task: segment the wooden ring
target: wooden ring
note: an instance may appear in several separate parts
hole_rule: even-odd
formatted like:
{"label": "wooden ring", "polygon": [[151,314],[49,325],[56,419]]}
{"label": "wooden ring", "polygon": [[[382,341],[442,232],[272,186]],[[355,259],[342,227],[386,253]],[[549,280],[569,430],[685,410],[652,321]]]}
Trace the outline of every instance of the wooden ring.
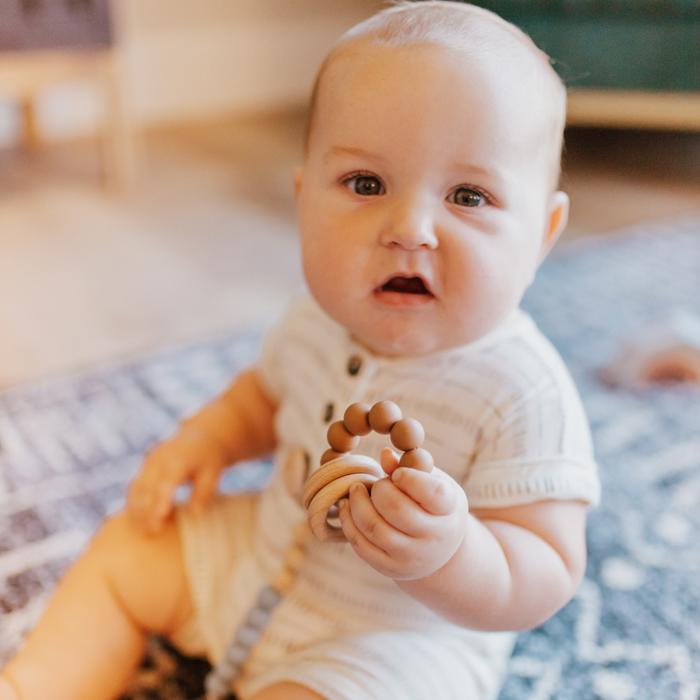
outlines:
{"label": "wooden ring", "polygon": [[368,456],[338,451],[344,447],[356,444],[358,435],[364,435],[372,431],[390,435],[392,443],[404,452],[398,465],[430,472],[433,466],[433,460],[429,452],[421,447],[425,436],[422,426],[416,419],[403,418],[399,407],[391,401],[381,401],[370,408],[365,404],[351,404],[346,411],[344,421],[338,421],[329,427],[328,436],[331,449],[327,450],[321,458],[321,468],[310,475],[304,487],[302,498],[303,504],[307,511],[309,526],[316,537],[322,541],[344,541],[345,537],[341,529],[329,523],[329,512],[340,500],[347,497],[351,486],[356,482],[364,483],[370,491],[373,484],[386,475],[380,464]]}

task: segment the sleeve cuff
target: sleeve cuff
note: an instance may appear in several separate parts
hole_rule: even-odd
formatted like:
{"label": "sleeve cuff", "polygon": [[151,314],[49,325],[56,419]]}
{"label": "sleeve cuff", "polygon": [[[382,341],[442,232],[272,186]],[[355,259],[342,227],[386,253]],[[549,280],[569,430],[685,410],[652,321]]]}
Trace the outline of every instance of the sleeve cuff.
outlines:
{"label": "sleeve cuff", "polygon": [[464,485],[470,506],[485,508],[527,504],[541,500],[581,500],[592,506],[600,504],[601,490],[596,464],[592,462],[586,462],[565,457],[556,457],[544,459],[514,462],[504,461],[486,463],[476,466],[474,472],[465,480]]}

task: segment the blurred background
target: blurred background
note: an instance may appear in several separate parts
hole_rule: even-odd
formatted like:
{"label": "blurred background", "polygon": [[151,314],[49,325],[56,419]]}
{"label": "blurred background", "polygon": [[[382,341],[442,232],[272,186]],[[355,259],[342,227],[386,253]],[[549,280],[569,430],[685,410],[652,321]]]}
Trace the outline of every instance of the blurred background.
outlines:
{"label": "blurred background", "polygon": [[[306,103],[316,68],[333,41],[347,28],[384,5],[375,0],[123,0],[110,4],[102,0],[0,0],[0,387],[134,356],[150,349],[211,336],[268,321],[302,284],[298,263],[291,172],[300,159]],[[564,241],[700,211],[700,7],[694,0],[480,2],[524,27],[553,57],[571,92],[563,181],[572,201],[571,221]]]}

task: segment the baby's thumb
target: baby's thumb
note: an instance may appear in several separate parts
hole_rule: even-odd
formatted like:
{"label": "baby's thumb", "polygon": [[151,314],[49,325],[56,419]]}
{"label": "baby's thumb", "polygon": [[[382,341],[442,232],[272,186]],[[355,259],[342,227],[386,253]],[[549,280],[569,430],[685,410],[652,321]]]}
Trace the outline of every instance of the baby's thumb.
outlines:
{"label": "baby's thumb", "polygon": [[195,512],[201,512],[211,498],[217,486],[219,471],[216,469],[202,469],[193,483],[193,488],[190,503],[191,508]]}

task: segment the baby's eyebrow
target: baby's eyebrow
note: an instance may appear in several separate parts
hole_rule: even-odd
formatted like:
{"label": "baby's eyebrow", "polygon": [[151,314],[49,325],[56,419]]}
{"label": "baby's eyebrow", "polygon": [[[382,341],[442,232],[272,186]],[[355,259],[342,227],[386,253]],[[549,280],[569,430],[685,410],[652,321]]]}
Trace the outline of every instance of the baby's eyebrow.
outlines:
{"label": "baby's eyebrow", "polygon": [[472,163],[462,163],[456,162],[452,164],[452,172],[458,176],[465,174],[470,177],[475,177],[482,178],[497,188],[504,188],[512,179],[508,170],[503,170],[497,167],[488,167]]}
{"label": "baby's eyebrow", "polygon": [[452,164],[452,168],[457,171],[468,172],[487,177],[499,174],[492,169],[469,163],[459,163],[457,162]]}
{"label": "baby's eyebrow", "polygon": [[364,158],[385,162],[386,159],[380,155],[371,152],[359,147],[349,146],[333,146],[327,150],[323,157],[324,164],[334,156],[339,155],[345,155],[358,156]]}

